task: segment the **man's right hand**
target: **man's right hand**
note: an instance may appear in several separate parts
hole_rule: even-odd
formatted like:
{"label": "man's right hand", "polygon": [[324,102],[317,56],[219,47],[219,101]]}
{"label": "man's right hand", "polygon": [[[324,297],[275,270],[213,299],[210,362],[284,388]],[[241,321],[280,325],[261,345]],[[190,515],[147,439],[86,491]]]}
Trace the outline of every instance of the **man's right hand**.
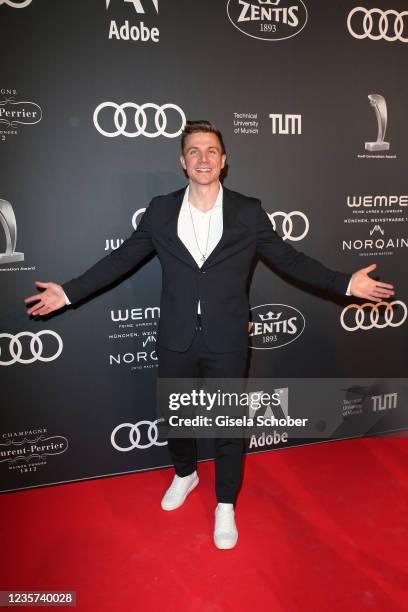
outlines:
{"label": "man's right hand", "polygon": [[27,310],[27,313],[35,316],[42,315],[47,315],[61,308],[66,305],[65,301],[64,292],[62,286],[52,282],[46,282],[34,281],[38,288],[44,288],[45,290],[24,299],[25,303],[37,302],[32,307]]}

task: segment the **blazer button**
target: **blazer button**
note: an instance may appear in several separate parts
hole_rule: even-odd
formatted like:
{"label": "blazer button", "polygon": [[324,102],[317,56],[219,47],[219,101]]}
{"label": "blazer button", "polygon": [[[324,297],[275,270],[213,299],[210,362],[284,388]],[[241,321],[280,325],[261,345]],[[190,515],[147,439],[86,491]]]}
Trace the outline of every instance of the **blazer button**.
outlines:
{"label": "blazer button", "polygon": [[202,274],[205,274],[207,272],[204,270],[200,270],[201,275]]}

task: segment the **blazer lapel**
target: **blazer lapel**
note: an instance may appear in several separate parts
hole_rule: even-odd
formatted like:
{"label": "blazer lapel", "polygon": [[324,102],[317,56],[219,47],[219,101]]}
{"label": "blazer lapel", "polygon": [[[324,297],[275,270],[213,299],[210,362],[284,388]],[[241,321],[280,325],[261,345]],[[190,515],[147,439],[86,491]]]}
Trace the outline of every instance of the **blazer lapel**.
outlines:
{"label": "blazer lapel", "polygon": [[177,229],[179,215],[183,200],[185,191],[185,187],[175,193],[171,201],[168,220],[166,224],[168,227],[168,234],[169,244],[172,248],[172,252],[190,266],[196,269],[199,267],[187,248],[179,237]]}
{"label": "blazer lapel", "polygon": [[223,232],[220,240],[203,264],[203,269],[207,268],[215,263],[233,238],[233,230],[235,226],[236,218],[236,208],[227,188],[223,187]]}

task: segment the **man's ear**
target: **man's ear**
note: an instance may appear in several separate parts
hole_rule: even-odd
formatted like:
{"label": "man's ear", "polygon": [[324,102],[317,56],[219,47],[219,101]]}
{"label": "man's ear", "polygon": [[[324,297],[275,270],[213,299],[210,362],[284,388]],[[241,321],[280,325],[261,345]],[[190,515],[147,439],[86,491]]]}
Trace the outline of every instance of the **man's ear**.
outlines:
{"label": "man's ear", "polygon": [[222,168],[224,168],[226,163],[226,154],[223,154],[222,157]]}
{"label": "man's ear", "polygon": [[186,170],[186,165],[184,155],[180,155],[180,162],[184,170]]}

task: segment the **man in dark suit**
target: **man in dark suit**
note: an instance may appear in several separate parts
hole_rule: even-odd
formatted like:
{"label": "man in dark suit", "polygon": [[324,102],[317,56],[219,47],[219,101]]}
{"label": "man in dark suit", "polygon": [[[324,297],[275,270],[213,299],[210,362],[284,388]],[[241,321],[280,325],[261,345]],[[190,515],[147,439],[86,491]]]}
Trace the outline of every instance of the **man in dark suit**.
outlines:
{"label": "man in dark suit", "polygon": [[[157,253],[163,269],[161,312],[157,343],[159,363],[159,378],[244,378],[247,370],[249,305],[247,291],[247,280],[254,257],[258,255],[269,264],[295,278],[333,294],[355,296],[378,302],[394,294],[392,285],[373,280],[367,274],[375,269],[375,264],[351,274],[331,270],[316,260],[296,250],[276,234],[259,200],[241,195],[222,186],[220,176],[226,163],[226,152],[222,136],[218,129],[207,121],[187,122],[182,137],[182,152],[180,160],[189,180],[187,188],[152,199],[136,230],[120,247],[102,259],[80,276],[60,285],[50,282],[36,282],[37,286],[45,291],[26,298],[25,303],[36,302],[27,312],[34,315],[46,315],[70,303],[76,303],[124,275],[150,254]],[[214,441],[217,507],[215,513],[214,543],[219,548],[232,548],[236,543],[238,534],[235,522],[234,505],[241,480],[243,443],[242,438],[219,438]],[[169,439],[168,443],[176,474],[161,503],[163,510],[172,510],[182,505],[188,495],[198,484],[195,439]]]}

